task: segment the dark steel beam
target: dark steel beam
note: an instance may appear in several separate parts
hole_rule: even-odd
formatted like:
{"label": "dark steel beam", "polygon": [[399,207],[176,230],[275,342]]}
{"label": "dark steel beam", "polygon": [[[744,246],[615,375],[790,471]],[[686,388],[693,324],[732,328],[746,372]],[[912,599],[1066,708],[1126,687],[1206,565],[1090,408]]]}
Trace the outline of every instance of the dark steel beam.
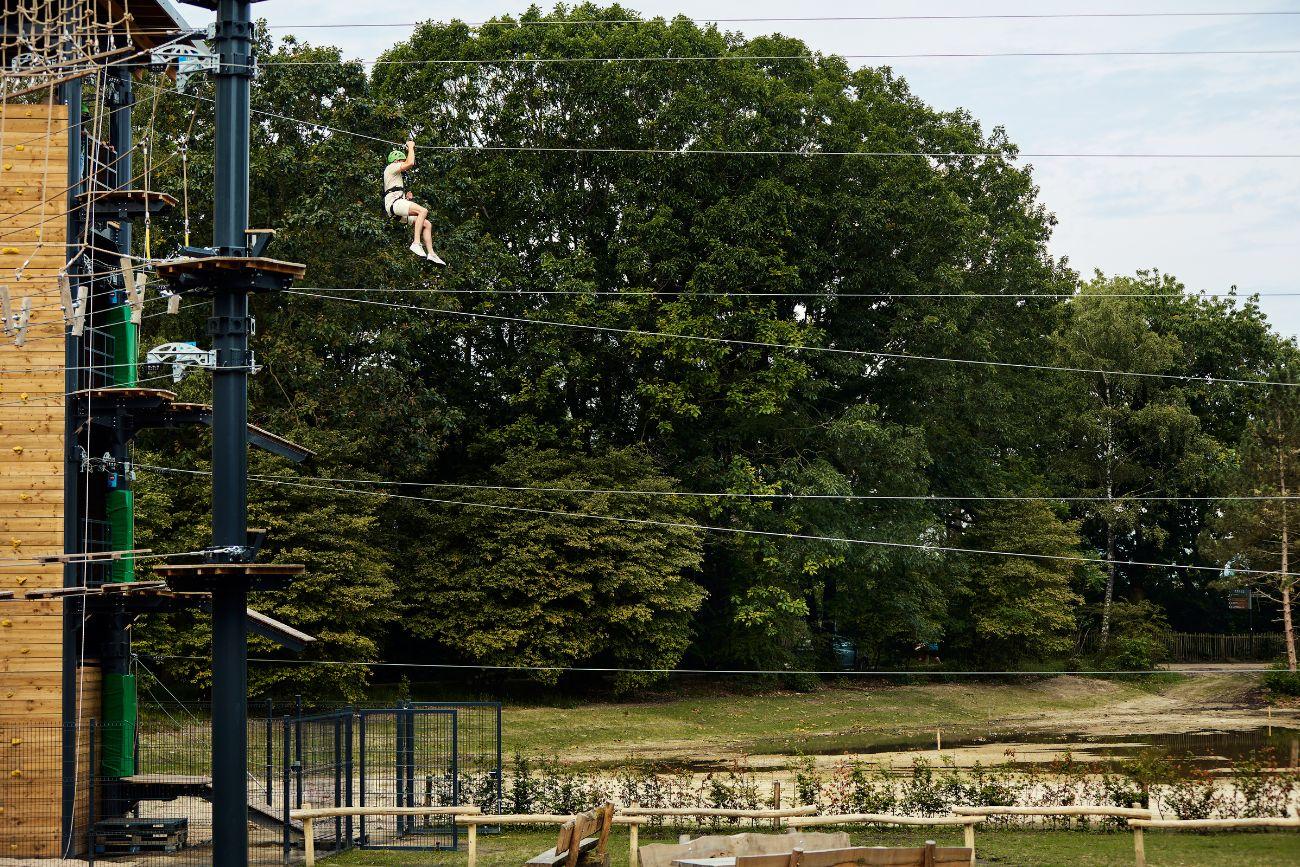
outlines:
{"label": "dark steel beam", "polygon": [[[248,863],[247,728],[247,583],[234,579],[213,589],[213,675],[212,698],[213,732],[213,862],[216,867],[245,867]],[[209,323],[217,365],[213,372],[213,543],[215,560],[241,560],[247,541],[247,383],[249,364],[248,340],[251,327],[247,287],[227,284],[214,293],[213,316]],[[250,90],[253,27],[249,0],[219,0],[214,46],[221,64],[216,74],[216,147],[213,245],[221,255],[244,255],[249,196]]]}

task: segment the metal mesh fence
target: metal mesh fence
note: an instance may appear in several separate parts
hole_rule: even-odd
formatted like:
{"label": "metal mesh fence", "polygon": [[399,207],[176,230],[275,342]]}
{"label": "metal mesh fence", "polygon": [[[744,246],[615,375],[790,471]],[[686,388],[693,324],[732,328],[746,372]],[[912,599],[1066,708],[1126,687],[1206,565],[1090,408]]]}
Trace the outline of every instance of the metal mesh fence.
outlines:
{"label": "metal mesh fence", "polygon": [[[133,724],[35,725],[0,716],[0,859],[80,858],[92,863],[130,862],[142,867],[212,863],[211,723],[203,708],[173,706]],[[446,806],[474,802],[490,813],[500,808],[500,709],[496,704],[467,704],[336,711],[314,714],[275,714],[276,707],[251,709],[248,725],[250,864],[283,864],[303,859],[303,823],[289,818],[290,808],[346,806]],[[320,856],[349,848],[400,849],[402,864],[431,863],[432,851],[456,847],[464,835],[447,817],[385,817],[323,819],[314,824],[315,849]],[[129,745],[125,774],[121,762],[106,765],[105,746],[112,743]]]}
{"label": "metal mesh fence", "polygon": [[450,710],[455,712],[456,724],[459,795],[463,803],[476,805],[485,813],[501,813],[503,800],[502,707],[499,702],[415,702],[411,706],[418,709]]}
{"label": "metal mesh fence", "polygon": [[[450,709],[404,707],[392,709],[366,709],[358,712],[358,805],[363,806],[452,806],[459,802],[457,738],[457,712]],[[358,843],[364,848],[454,848],[458,841],[458,830],[453,823],[440,817],[405,817],[363,817],[358,820]]]}
{"label": "metal mesh fence", "polygon": [[[0,774],[0,857],[29,858],[54,858],[64,854],[74,855],[82,850],[90,800],[88,794],[89,778],[88,767],[65,768],[62,760],[66,739],[78,735],[77,727],[60,725],[29,725],[6,718],[0,725],[0,749],[4,749]],[[65,791],[74,799],[76,822],[71,828],[64,826]]]}

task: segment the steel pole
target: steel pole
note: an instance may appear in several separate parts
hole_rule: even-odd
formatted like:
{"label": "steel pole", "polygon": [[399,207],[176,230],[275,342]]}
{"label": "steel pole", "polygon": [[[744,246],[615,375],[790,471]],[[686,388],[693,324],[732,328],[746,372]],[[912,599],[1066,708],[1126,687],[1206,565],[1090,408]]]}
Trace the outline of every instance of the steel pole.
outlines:
{"label": "steel pole", "polygon": [[[216,867],[245,867],[248,863],[247,798],[247,635],[245,617],[248,589],[241,580],[213,587],[213,862]],[[248,288],[230,284],[216,289],[209,329],[217,357],[213,378],[213,529],[214,559],[243,560],[245,555],[219,552],[242,551],[247,544],[247,395],[249,318]],[[220,0],[214,42],[221,63],[216,76],[216,146],[214,216],[214,244],[220,256],[244,253],[249,194],[250,86],[252,63],[252,29],[249,0]]]}

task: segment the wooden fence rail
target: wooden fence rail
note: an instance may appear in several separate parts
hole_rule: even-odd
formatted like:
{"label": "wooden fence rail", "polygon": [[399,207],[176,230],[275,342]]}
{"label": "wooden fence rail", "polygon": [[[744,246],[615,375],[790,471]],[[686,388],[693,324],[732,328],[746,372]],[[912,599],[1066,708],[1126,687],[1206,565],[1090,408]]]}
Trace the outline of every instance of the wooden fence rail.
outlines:
{"label": "wooden fence rail", "polygon": [[1071,805],[1060,805],[1058,806],[1032,807],[1000,806],[963,806],[953,807],[951,813],[962,816],[981,816],[1074,817],[1106,817],[1132,819],[1154,819],[1154,812],[1148,808]]}
{"label": "wooden fence rail", "polygon": [[1135,863],[1137,867],[1146,867],[1144,830],[1148,828],[1154,829],[1219,830],[1257,828],[1292,829],[1300,830],[1300,814],[1293,806],[1290,818],[1276,817],[1261,817],[1226,819],[1132,819],[1129,823],[1133,830]]}
{"label": "wooden fence rail", "polygon": [[[994,816],[1090,816],[1123,818],[1133,831],[1136,866],[1146,867],[1144,829],[1220,830],[1253,828],[1300,829],[1300,815],[1293,807],[1291,816],[1227,819],[1156,819],[1151,809],[1076,805],[1061,805],[1041,807],[971,806],[954,807],[950,816],[924,817],[877,814],[849,814],[817,815],[815,806],[755,810],[627,807],[616,812],[612,824],[629,827],[629,867],[639,867],[639,827],[657,817],[681,816],[690,817],[770,819],[783,820],[792,831],[803,827],[838,825],[963,826],[964,846],[975,851],[975,826]],[[312,807],[305,803],[301,809],[291,810],[289,818],[302,821],[305,844],[305,865],[315,867],[314,821],[349,816],[448,816],[467,829],[467,867],[477,867],[477,828],[481,825],[562,825],[574,817],[566,814],[484,814],[474,806],[420,807]]]}

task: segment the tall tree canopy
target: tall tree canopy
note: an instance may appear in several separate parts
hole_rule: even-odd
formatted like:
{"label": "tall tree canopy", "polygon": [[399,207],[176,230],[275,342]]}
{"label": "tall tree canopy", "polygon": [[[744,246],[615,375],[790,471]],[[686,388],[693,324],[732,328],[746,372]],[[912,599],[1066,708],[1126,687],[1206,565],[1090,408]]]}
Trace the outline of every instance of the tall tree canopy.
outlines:
{"label": "tall tree canopy", "polygon": [[[1138,494],[1212,494],[1227,484],[1231,453],[1249,420],[1248,389],[1205,383],[1205,376],[1261,377],[1282,345],[1253,305],[1194,296],[1161,274],[1081,283],[1046,247],[1054,222],[1006,132],[927,105],[889,68],[856,68],[781,35],[745,38],[681,18],[644,20],[626,7],[585,5],[527,12],[522,21],[579,22],[581,26],[425,23],[368,72],[333,49],[262,39],[254,131],[254,224],[280,227],[275,254],[308,263],[307,293],[258,298],[254,408],[260,421],[318,451],[308,475],[359,481],[292,490],[254,482],[266,521],[282,529],[282,556],[300,556],[316,535],[327,581],[352,597],[336,610],[318,580],[266,601],[305,624],[332,624],[331,656],[553,665],[601,660],[655,668],[680,663],[775,668],[818,663],[835,634],[856,640],[865,660],[894,661],[918,642],[1002,642],[996,656],[1058,652],[1080,604],[1115,595],[1158,598],[1187,623],[1206,618],[1213,592],[1194,572],[1115,569],[1107,581],[1073,569],[1001,564],[942,549],[1018,545],[1066,556],[1196,563],[1208,507],[1137,502]],[[430,208],[439,250],[452,266],[436,275],[410,254],[380,202],[385,145],[410,129],[420,145],[409,185]],[[164,93],[156,110],[158,139],[188,145],[192,235],[210,232],[211,130],[203,97]],[[154,478],[145,531],[157,546],[205,527],[203,485]],[[1020,494],[1105,496],[1071,515],[1044,508],[981,508],[979,497]],[[202,470],[201,442],[155,436],[141,446],[142,462]],[[203,338],[204,311],[148,319],[148,340]],[[465,484],[520,488],[680,490],[698,497],[646,497],[456,488]],[[1042,365],[1194,375],[1185,381],[1044,370]],[[367,481],[403,482],[399,497],[358,493]],[[656,524],[578,519],[549,512],[647,518]],[[180,191],[179,165],[159,166],[160,183]],[[156,231],[179,241],[179,216]],[[1017,594],[1033,595],[1035,606],[1016,611]],[[269,474],[294,472],[268,458]]]}

